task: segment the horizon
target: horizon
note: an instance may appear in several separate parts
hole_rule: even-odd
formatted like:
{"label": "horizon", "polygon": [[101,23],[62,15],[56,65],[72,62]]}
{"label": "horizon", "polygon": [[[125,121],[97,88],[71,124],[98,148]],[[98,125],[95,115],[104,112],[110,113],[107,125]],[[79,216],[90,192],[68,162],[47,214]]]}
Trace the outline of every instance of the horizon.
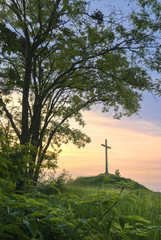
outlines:
{"label": "horizon", "polygon": [[[105,151],[101,144],[104,144],[106,138],[108,141],[108,145],[112,148],[108,150],[108,161],[109,173],[114,174],[115,170],[118,168],[122,177],[129,178],[141,184],[154,191],[160,191],[161,189],[160,185],[161,179],[161,150],[160,146],[161,140],[161,130],[160,113],[158,110],[160,107],[161,99],[158,99],[157,104],[154,102],[149,100],[153,106],[155,104],[151,109],[147,109],[146,104],[142,104],[141,114],[139,116],[125,117],[121,120],[114,119],[108,114],[101,113],[99,109],[97,111],[83,112],[84,119],[87,124],[83,130],[87,135],[91,137],[92,142],[88,144],[83,148],[79,149],[71,143],[62,146],[63,151],[60,154],[58,158],[58,164],[59,168],[57,172],[58,175],[63,169],[68,170],[72,177],[87,176],[94,176],[105,172]],[[155,119],[151,118],[151,113],[155,108],[156,114]],[[72,123],[75,127],[78,125]]]}

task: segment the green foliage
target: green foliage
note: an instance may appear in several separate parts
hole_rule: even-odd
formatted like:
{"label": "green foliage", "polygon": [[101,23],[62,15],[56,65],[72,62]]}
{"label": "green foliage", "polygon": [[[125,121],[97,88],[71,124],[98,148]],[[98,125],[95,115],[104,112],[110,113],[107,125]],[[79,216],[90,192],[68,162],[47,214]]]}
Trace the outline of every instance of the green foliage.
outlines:
{"label": "green foliage", "polygon": [[7,195],[8,194],[14,193],[15,191],[16,184],[11,180],[7,179],[0,178],[0,193],[3,193]]}
{"label": "green foliage", "polygon": [[32,182],[28,175],[29,173],[28,168],[27,170],[26,165],[30,166],[30,169],[32,169],[31,163],[32,164],[30,152],[34,149],[31,145],[29,146],[22,146],[18,144],[16,144],[13,146],[9,146],[4,143],[3,144],[1,139],[0,145],[1,143],[0,158],[0,177],[3,179],[7,180],[17,186],[22,180],[24,183],[24,190],[28,188],[29,189],[32,184]]}
{"label": "green foliage", "polygon": [[18,41],[17,36],[17,34],[7,27],[4,22],[1,22],[0,25],[0,40],[2,52],[3,53],[7,51],[10,55],[12,51],[14,53],[19,50],[20,45],[20,41]]}
{"label": "green foliage", "polygon": [[[115,240],[119,239],[126,240],[159,240],[161,235],[159,215],[159,210],[161,199],[160,195],[146,191],[128,191],[115,193],[111,193],[104,190],[100,191],[96,190],[92,193],[85,191],[79,192],[79,197],[76,193],[77,189],[70,190],[69,188],[65,191],[58,194],[54,192],[46,193],[40,193],[39,189],[35,188],[32,192],[22,195],[6,192],[4,187],[3,193],[0,193],[0,239],[4,240],[13,239],[23,240],[28,239],[46,240],[51,239],[60,240],[64,239],[69,240],[92,240],[96,239],[102,240],[106,239]],[[151,217],[155,212],[155,221]],[[152,202],[153,198],[157,202]],[[146,214],[149,210],[150,215]],[[142,211],[144,206],[145,212]],[[138,210],[141,210],[139,214]],[[157,216],[158,218],[156,223]]]}
{"label": "green foliage", "polygon": [[[55,172],[46,172],[48,173],[43,175],[39,180],[38,186],[37,187],[39,191],[48,195],[54,194],[58,194],[64,190],[65,188],[65,184],[66,184],[72,181],[70,176],[68,172],[69,171],[63,170],[64,171],[57,176],[57,178],[54,173]],[[49,180],[44,180],[46,178]]]}

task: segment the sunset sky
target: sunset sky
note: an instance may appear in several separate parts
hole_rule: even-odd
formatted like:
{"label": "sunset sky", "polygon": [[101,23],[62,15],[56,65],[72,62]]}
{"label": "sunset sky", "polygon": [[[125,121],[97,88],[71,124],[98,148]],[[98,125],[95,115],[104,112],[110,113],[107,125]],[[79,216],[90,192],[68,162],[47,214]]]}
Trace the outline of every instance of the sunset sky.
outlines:
{"label": "sunset sky", "polygon": [[[108,145],[112,148],[108,150],[109,168],[109,172],[114,173],[116,169],[120,169],[121,176],[135,180],[153,190],[161,191],[161,98],[155,99],[151,94],[145,93],[141,109],[138,115],[139,116],[125,117],[120,120],[116,120],[112,118],[112,115],[108,114],[103,114],[99,108],[92,111],[83,113],[85,122],[87,124],[83,130],[87,135],[91,137],[92,142],[82,149],[78,149],[71,144],[66,145],[62,147],[63,150],[58,159],[59,168],[57,172],[60,173],[64,169],[68,170],[72,177],[83,176],[93,176],[105,172],[105,149],[101,146],[107,137]],[[94,7],[98,8],[98,4],[103,8],[108,5],[106,0],[94,0]],[[127,4],[127,1],[120,0],[118,6],[120,7],[123,2]],[[112,1],[113,5],[116,1]],[[111,0],[107,2],[111,3]]]}
{"label": "sunset sky", "polygon": [[84,112],[84,119],[87,124],[83,130],[85,132],[92,138],[92,142],[82,149],[78,149],[71,144],[63,146],[63,150],[59,157],[58,162],[59,168],[58,172],[60,172],[64,169],[68,170],[72,177],[97,175],[105,172],[105,149],[101,146],[107,137],[108,145],[112,148],[108,150],[109,170],[110,173],[114,173],[116,169],[120,169],[121,176],[135,180],[153,190],[160,191],[161,189],[161,116],[161,112],[160,108],[161,104],[161,98],[157,102],[151,95],[143,101],[142,108],[138,116],[134,116],[130,118],[124,118],[121,120],[112,119],[112,117],[106,114],[102,114],[99,110],[88,112]]}

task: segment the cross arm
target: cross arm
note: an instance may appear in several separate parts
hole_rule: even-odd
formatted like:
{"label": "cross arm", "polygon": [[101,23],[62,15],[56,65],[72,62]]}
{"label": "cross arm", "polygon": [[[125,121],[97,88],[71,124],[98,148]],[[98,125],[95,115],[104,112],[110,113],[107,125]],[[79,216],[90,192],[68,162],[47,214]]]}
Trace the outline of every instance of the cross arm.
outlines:
{"label": "cross arm", "polygon": [[103,144],[101,144],[101,146],[111,149],[112,148]]}

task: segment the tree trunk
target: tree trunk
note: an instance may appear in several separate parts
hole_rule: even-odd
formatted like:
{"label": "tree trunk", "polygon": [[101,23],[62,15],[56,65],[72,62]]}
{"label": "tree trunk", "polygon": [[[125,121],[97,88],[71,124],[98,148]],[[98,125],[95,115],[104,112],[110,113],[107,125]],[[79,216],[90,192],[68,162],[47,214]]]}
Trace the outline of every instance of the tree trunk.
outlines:
{"label": "tree trunk", "polygon": [[29,139],[29,133],[28,128],[29,130],[28,121],[28,117],[29,99],[29,88],[31,80],[31,76],[32,60],[32,56],[31,51],[29,51],[28,56],[26,61],[26,65],[24,81],[23,91],[22,104],[22,129],[21,144],[23,145],[27,143],[28,143]]}
{"label": "tree trunk", "polygon": [[[28,117],[29,97],[29,88],[31,80],[31,76],[32,60],[32,56],[31,51],[28,50],[28,54],[26,62],[25,74],[24,81],[23,91],[22,102],[22,128],[21,133],[20,144],[23,145],[27,144],[29,141],[28,121]],[[16,191],[25,191],[26,186],[27,174],[28,176],[27,171],[23,172],[22,170],[21,176],[22,178],[16,185]],[[26,154],[26,150],[24,148],[24,154]],[[26,167],[27,169],[27,164]]]}

